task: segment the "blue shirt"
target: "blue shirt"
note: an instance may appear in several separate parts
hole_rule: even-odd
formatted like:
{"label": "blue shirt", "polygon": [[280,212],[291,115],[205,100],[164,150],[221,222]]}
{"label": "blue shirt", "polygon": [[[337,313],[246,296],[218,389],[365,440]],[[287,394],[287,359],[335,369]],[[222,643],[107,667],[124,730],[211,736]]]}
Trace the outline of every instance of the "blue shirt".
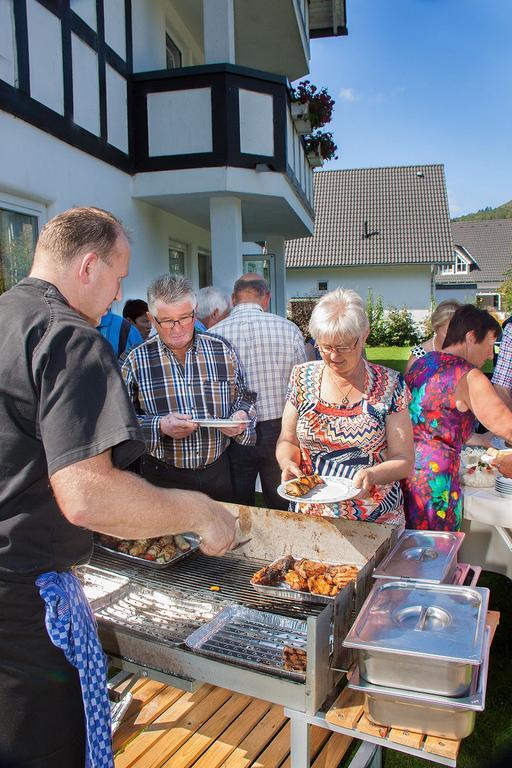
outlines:
{"label": "blue shirt", "polygon": [[[103,315],[97,328],[113,348],[116,356],[125,355],[132,349],[142,343],[143,339],[137,328],[126,319],[118,315],[113,313],[109,310]],[[124,322],[129,323],[130,327],[126,339],[126,343],[123,349],[119,350],[120,335],[122,326]]]}

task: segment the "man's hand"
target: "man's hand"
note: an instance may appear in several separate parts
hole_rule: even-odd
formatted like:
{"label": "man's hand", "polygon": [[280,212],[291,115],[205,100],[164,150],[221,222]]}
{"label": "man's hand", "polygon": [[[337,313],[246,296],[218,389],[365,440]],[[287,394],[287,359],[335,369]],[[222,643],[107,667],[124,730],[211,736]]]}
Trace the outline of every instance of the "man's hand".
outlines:
{"label": "man's hand", "polygon": [[373,469],[367,468],[363,468],[356,473],[353,479],[353,483],[356,488],[362,488],[357,497],[363,499],[370,496],[372,491],[376,484],[374,477]]}
{"label": "man's hand", "polygon": [[198,424],[192,420],[191,415],[175,413],[177,414],[169,414],[161,418],[160,423],[160,429],[161,433],[174,439],[182,439],[188,436],[198,428]]}
{"label": "man's hand", "polygon": [[221,556],[231,549],[235,541],[236,523],[236,518],[221,504],[211,499],[207,499],[206,518],[205,523],[196,531],[202,538],[200,548],[203,553],[210,556]]}
{"label": "man's hand", "polygon": [[232,426],[220,427],[219,430],[225,435],[229,437],[233,437],[240,434],[247,428],[249,420],[250,420],[248,415],[244,410],[239,410],[233,414],[230,418],[233,420],[241,422],[240,426],[236,425]]}
{"label": "man's hand", "polygon": [[282,470],[281,479],[282,483],[298,478],[304,475],[300,468],[295,462],[290,462],[284,466]]}

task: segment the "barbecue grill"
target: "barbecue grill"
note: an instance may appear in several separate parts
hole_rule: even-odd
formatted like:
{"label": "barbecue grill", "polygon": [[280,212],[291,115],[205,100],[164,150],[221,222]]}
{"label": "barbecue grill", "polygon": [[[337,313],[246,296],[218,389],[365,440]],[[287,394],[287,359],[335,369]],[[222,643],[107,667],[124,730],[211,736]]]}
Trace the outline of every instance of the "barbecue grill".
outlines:
{"label": "barbecue grill", "polygon": [[[89,568],[118,580],[93,603],[103,647],[121,668],[136,671],[190,691],[206,682],[309,713],[314,714],[332,692],[351,659],[350,649],[342,649],[342,641],[371,587],[373,569],[395,542],[397,532],[391,526],[298,515],[293,513],[229,505],[239,518],[240,528],[251,540],[235,552],[220,558],[211,558],[196,552],[165,570],[152,570],[140,564],[124,561],[103,552],[95,552]],[[253,574],[263,566],[286,554],[331,562],[355,564],[360,568],[357,579],[328,603],[298,601],[259,593],[249,583]],[[236,633],[223,626],[228,643],[219,635],[214,643],[210,637],[192,650],[185,645],[186,639],[224,611],[233,612],[238,623]],[[305,672],[284,669],[283,645],[305,648],[307,652],[307,667]]]}

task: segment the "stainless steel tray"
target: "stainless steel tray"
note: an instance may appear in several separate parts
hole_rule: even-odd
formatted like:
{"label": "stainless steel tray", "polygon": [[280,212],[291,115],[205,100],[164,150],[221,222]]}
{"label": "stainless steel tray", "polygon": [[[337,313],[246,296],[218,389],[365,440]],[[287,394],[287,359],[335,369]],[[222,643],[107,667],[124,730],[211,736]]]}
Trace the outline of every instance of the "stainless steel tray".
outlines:
{"label": "stainless steel tray", "polygon": [[384,686],[373,685],[362,678],[357,667],[351,676],[347,687],[363,692],[365,697],[364,706],[365,712],[372,722],[388,727],[423,733],[447,739],[461,739],[469,735],[474,727],[476,712],[484,711],[487,685],[490,644],[490,632],[487,628],[486,637],[486,651],[482,666],[474,669],[472,691],[467,696],[455,698],[421,693],[410,690],[402,690]]}
{"label": "stainless steel tray", "polygon": [[457,564],[457,555],[466,534],[459,532],[405,530],[393,548],[374,571],[373,578],[386,580],[399,579],[411,579],[433,584],[449,582]]}
{"label": "stainless steel tray", "polygon": [[[285,582],[280,585],[272,586],[255,583],[250,579],[251,585],[254,589],[262,594],[283,599],[306,603],[315,603],[328,604],[335,600],[336,595],[332,596],[323,595],[294,589]],[[325,565],[349,565],[345,563],[338,563],[326,562]],[[268,565],[271,567],[282,558],[279,558]],[[306,558],[314,562],[325,562],[323,561],[317,561],[312,558]],[[304,558],[293,555],[295,559],[299,560]]]}
{"label": "stainless steel tray", "polygon": [[119,594],[121,589],[127,585],[129,581],[127,577],[112,573],[89,565],[85,565],[75,569],[75,573],[81,583],[85,594],[94,611],[99,608],[108,603],[113,599],[115,595]]}
{"label": "stainless steel tray", "polygon": [[165,563],[159,563],[140,557],[121,552],[102,543],[95,538],[94,545],[98,551],[107,553],[117,558],[128,561],[134,564],[143,565],[156,570],[162,570],[169,567],[198,549],[200,545],[200,537],[192,533],[186,533],[182,536],[190,543],[190,549],[185,551],[179,551],[172,559]]}
{"label": "stainless steel tray", "polygon": [[283,647],[287,645],[303,649],[307,649],[307,626],[305,621],[275,615],[239,606],[229,606],[220,611],[214,618],[187,637],[185,642],[188,647],[201,654],[255,669],[267,673],[274,671],[280,676],[299,681],[305,680],[305,672],[288,671],[284,667]]}

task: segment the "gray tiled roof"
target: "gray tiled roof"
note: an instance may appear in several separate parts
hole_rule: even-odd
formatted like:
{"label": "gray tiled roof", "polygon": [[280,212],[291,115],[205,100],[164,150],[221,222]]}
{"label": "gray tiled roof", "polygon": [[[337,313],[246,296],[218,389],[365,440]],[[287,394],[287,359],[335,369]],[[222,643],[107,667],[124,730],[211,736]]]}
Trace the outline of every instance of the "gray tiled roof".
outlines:
{"label": "gray tiled roof", "polygon": [[452,236],[454,245],[463,246],[478,265],[479,269],[471,271],[468,275],[461,274],[449,275],[436,274],[436,284],[458,284],[470,282],[476,283],[480,287],[498,286],[503,281],[505,272],[512,267],[512,219],[495,219],[490,220],[451,222]]}
{"label": "gray tiled roof", "polygon": [[[315,234],[311,237],[289,240],[286,244],[286,267],[317,267],[444,263],[452,260],[452,241],[443,165],[438,165],[413,166],[324,171],[314,172],[315,216]],[[365,221],[369,232],[378,232],[370,237],[365,237]]]}

